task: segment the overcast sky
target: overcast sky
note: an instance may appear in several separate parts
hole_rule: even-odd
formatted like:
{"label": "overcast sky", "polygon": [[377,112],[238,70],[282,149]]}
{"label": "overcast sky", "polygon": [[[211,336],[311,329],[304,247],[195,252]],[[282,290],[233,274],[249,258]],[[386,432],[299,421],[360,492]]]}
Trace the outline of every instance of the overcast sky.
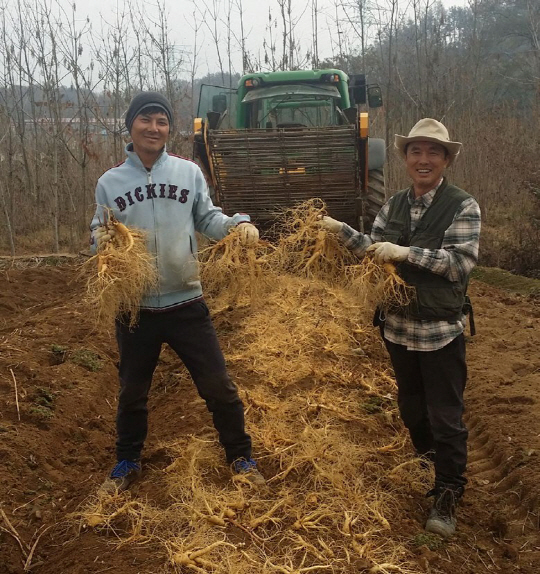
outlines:
{"label": "overcast sky", "polygon": [[[189,57],[193,54],[195,46],[195,20],[199,27],[197,40],[199,61],[198,76],[219,70],[214,38],[209,27],[213,28],[214,24],[213,18],[206,10],[205,6],[212,11],[216,5],[219,9],[218,33],[222,52],[226,50],[227,41],[226,24],[228,0],[160,0],[160,5],[166,7],[164,12],[168,14],[175,45],[185,49]],[[280,37],[282,21],[277,0],[242,0],[244,31],[247,49],[256,56],[263,55],[263,38],[268,38],[269,12],[275,22],[277,18],[278,29],[273,29],[274,37]],[[127,3],[122,0],[95,0],[90,4],[76,2],[77,18],[89,16],[94,25],[99,27],[100,16],[110,22],[115,20],[116,13],[120,13]],[[318,20],[319,55],[324,58],[331,55],[332,51],[330,36],[328,30],[335,20],[335,11],[334,0],[317,0],[319,13]],[[293,16],[296,22],[295,33],[297,38],[304,51],[312,45],[312,19],[311,8],[305,0],[292,0]],[[241,50],[238,41],[232,38],[233,64],[237,71],[241,72]],[[232,0],[233,8],[231,13],[232,29],[240,37],[240,18],[236,0]],[[157,13],[159,8],[152,8],[153,0],[144,1],[147,13]],[[67,7],[71,5],[71,0],[58,0]],[[206,18],[201,17],[206,12]]]}
{"label": "overcast sky", "polygon": [[[157,1],[167,14],[172,42],[185,53],[186,67],[188,69],[195,50],[195,21],[199,27],[197,39],[198,51],[196,76],[200,77],[210,72],[218,72],[219,68],[215,44],[210,28],[214,26],[213,18],[207,12],[205,6],[212,11],[216,5],[219,9],[218,33],[223,57],[227,47],[226,10],[230,0],[144,0],[145,10],[155,21],[159,12]],[[244,28],[247,49],[260,61],[264,60],[263,39],[268,40],[269,11],[277,25],[272,31],[279,44],[282,20],[277,0],[242,0]],[[336,19],[339,20],[345,42],[352,46],[359,43],[347,23],[347,18],[340,5],[351,4],[353,0],[317,0],[318,15],[317,28],[319,60],[337,54],[336,29]],[[86,3],[75,1],[77,21],[83,22],[89,16],[94,30],[100,31],[102,27],[101,18],[110,23],[115,21],[129,3],[123,0],[92,0]],[[304,53],[312,47],[313,28],[312,17],[312,0],[292,0],[293,17],[296,23],[295,36]],[[242,72],[240,43],[232,37],[232,62],[234,71]],[[239,0],[231,0],[233,7],[231,15],[232,27],[236,35],[240,36]],[[74,0],[56,0],[69,15]],[[467,5],[468,0],[443,0],[444,6]],[[400,9],[405,10],[409,0],[400,0]],[[135,5],[143,0],[132,0],[131,4]],[[383,6],[388,0],[379,0]],[[8,0],[8,5],[16,0]],[[206,12],[206,18],[201,17]]]}

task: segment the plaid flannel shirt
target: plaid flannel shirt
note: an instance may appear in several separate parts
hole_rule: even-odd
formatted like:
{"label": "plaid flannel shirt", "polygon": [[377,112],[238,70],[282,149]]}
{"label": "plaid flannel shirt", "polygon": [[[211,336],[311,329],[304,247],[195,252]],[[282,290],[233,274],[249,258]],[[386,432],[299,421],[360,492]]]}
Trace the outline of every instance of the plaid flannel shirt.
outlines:
{"label": "plaid flannel shirt", "polygon": [[[442,276],[451,281],[458,281],[468,276],[477,262],[481,221],[480,207],[474,198],[468,198],[462,202],[455,215],[452,223],[445,232],[441,248],[434,250],[411,246],[407,262]],[[388,313],[385,319],[384,336],[391,342],[405,346],[412,351],[432,351],[442,348],[463,332],[466,325],[466,316],[455,322],[414,319],[392,313]],[[361,257],[371,244],[382,241],[392,197],[381,209],[374,222],[370,235],[360,233],[344,223],[341,233],[341,237],[346,247]],[[436,188],[416,199],[411,188],[408,195],[412,233],[432,202],[441,180]]]}

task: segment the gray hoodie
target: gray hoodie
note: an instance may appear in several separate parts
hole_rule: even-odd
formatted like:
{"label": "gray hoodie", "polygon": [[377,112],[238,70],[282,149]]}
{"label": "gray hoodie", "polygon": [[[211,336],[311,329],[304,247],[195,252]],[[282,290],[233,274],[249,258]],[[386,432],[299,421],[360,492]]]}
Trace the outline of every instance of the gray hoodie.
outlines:
{"label": "gray hoodie", "polygon": [[[224,215],[221,209],[213,205],[202,171],[193,161],[169,154],[165,149],[148,172],[132,148],[132,143],[126,147],[127,160],[110,169],[101,176],[96,187],[96,211],[91,224],[92,232],[103,223],[105,208],[110,208],[118,221],[129,227],[144,230],[147,235],[148,250],[155,255],[159,276],[159,289],[144,298],[141,305],[142,309],[163,310],[202,297],[202,290],[198,272],[196,231],[218,241],[226,236],[230,228],[242,222],[250,222],[250,216],[236,213],[232,218]],[[92,250],[96,250],[95,242],[92,234]]]}

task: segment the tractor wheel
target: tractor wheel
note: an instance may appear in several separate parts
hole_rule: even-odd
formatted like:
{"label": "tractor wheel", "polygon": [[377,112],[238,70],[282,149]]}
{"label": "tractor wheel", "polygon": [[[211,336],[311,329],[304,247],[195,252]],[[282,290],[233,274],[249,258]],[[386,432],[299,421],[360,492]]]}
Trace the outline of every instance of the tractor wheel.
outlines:
{"label": "tractor wheel", "polygon": [[369,171],[368,178],[368,189],[362,200],[362,206],[363,214],[362,221],[363,227],[362,231],[365,233],[370,233],[375,218],[386,201],[386,193],[384,172],[383,168]]}

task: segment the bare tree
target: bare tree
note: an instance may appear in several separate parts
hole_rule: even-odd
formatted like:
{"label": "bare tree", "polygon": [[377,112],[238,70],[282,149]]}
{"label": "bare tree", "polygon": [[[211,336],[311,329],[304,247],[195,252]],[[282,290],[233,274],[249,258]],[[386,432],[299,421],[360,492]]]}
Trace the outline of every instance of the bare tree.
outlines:
{"label": "bare tree", "polygon": [[82,21],[82,25],[78,27],[76,15],[76,4],[71,5],[71,14],[66,13],[60,5],[61,13],[61,21],[65,23],[64,34],[59,37],[59,50],[75,91],[75,101],[73,105],[74,110],[72,115],[71,138],[73,145],[64,138],[66,150],[79,168],[77,175],[65,188],[71,199],[71,204],[76,217],[74,224],[70,225],[72,250],[76,246],[79,234],[87,227],[86,215],[88,207],[91,203],[93,185],[89,185],[88,166],[92,153],[90,149],[91,141],[91,130],[95,125],[93,112],[94,104],[93,87],[91,78],[92,70],[91,65],[85,66],[82,61],[84,40],[90,29],[90,22],[88,18]]}
{"label": "bare tree", "polygon": [[102,102],[98,109],[100,118],[104,120],[110,118],[113,122],[102,121],[102,127],[112,138],[112,161],[117,164],[120,159],[123,145],[122,132],[123,126],[121,118],[131,94],[132,86],[130,79],[130,70],[132,63],[136,63],[135,69],[140,73],[137,79],[137,86],[142,89],[145,85],[142,75],[142,66],[136,56],[141,57],[140,46],[136,47],[134,54],[128,53],[125,44],[125,39],[128,35],[129,25],[132,20],[132,6],[129,5],[116,13],[116,20],[111,25],[101,18],[101,31],[99,35],[94,36],[93,51],[93,57],[99,66],[98,75],[104,95]]}
{"label": "bare tree", "polygon": [[[222,80],[222,83],[225,83],[225,78],[223,62],[220,45],[221,36],[218,25],[220,21],[221,0],[200,0],[205,9],[205,12],[208,16],[208,18],[202,18],[212,38],[215,48]],[[199,11],[202,15],[203,11],[200,7]]]}
{"label": "bare tree", "polygon": [[40,60],[40,71],[43,78],[43,91],[50,120],[50,137],[52,153],[52,175],[49,187],[53,199],[52,212],[54,251],[58,253],[60,242],[59,230],[60,222],[60,179],[59,166],[61,159],[60,154],[63,147],[61,143],[62,134],[62,95],[60,89],[63,80],[58,45],[59,31],[52,15],[51,7],[43,0],[43,4],[38,7],[39,21],[42,31],[39,41],[41,45],[43,56]]}
{"label": "bare tree", "polygon": [[156,86],[163,81],[165,88],[165,93],[168,99],[174,104],[176,100],[175,87],[175,80],[182,67],[184,62],[182,49],[171,41],[172,34],[171,32],[170,17],[161,0],[157,0],[157,19],[153,20],[151,16],[147,14],[143,20],[143,28],[145,33],[150,40],[149,51],[148,55],[150,59],[154,64],[157,71],[157,76],[154,76],[154,85]]}
{"label": "bare tree", "polygon": [[276,57],[276,39],[273,34],[273,30],[277,27],[277,21],[273,18],[272,13],[269,7],[268,18],[268,22],[266,28],[269,38],[269,40],[264,39],[263,43],[263,47],[265,52],[265,64],[270,65],[270,69],[275,72],[278,68]]}
{"label": "bare tree", "polygon": [[312,0],[311,5],[311,13],[312,35],[312,68],[319,68],[319,61],[318,38],[318,17],[319,13],[318,4],[318,0]]}
{"label": "bare tree", "polygon": [[[35,194],[35,188],[29,158],[29,148],[25,145],[27,126],[25,115],[25,103],[28,91],[29,79],[25,72],[30,72],[22,67],[21,63],[25,61],[25,54],[28,40],[26,31],[23,25],[27,15],[20,1],[17,0],[17,10],[10,23],[5,20],[5,10],[3,14],[3,45],[6,65],[5,70],[8,90],[10,95],[11,113],[19,143],[18,148],[24,169],[26,189],[30,190]],[[13,30],[14,34],[7,33],[10,28]]]}
{"label": "bare tree", "polygon": [[244,26],[244,19],[243,0],[235,0],[236,6],[238,10],[239,15],[240,31],[240,37],[239,42],[241,51],[242,63],[242,75],[245,74],[248,67],[248,54],[246,48],[246,38]]}
{"label": "bare tree", "polygon": [[192,54],[190,58],[190,80],[191,126],[193,123],[193,119],[195,116],[194,104],[195,100],[195,82],[198,66],[198,56],[201,48],[198,43],[199,39],[199,34],[201,27],[200,21],[196,17],[196,11],[194,7],[192,14],[192,22],[189,23],[193,32],[193,47]]}

